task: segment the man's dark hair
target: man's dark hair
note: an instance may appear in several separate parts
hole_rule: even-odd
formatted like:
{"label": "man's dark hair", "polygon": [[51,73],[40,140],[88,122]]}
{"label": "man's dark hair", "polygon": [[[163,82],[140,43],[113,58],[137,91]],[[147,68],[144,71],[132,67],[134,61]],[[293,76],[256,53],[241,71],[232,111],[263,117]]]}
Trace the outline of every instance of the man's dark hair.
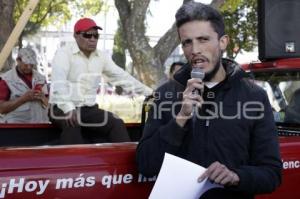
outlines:
{"label": "man's dark hair", "polygon": [[175,66],[178,65],[182,66],[185,64],[182,62],[173,62],[171,66],[170,67],[169,73],[171,73],[169,74],[173,73],[174,69],[175,71]]}
{"label": "man's dark hair", "polygon": [[183,24],[196,20],[202,21],[206,21],[210,22],[213,28],[218,34],[219,38],[225,35],[225,27],[223,19],[220,13],[215,9],[210,6],[192,1],[189,2],[184,4],[178,9],[178,10],[175,16],[176,20],[176,24],[177,28],[181,27]]}

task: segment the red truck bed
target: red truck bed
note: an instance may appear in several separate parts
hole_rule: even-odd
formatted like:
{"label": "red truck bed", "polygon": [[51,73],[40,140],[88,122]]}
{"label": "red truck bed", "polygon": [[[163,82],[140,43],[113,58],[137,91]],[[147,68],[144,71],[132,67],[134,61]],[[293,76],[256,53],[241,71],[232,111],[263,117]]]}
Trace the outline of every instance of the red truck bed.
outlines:
{"label": "red truck bed", "polygon": [[[95,199],[99,197],[105,199],[123,198],[140,199],[147,198],[153,185],[155,178],[146,178],[138,174],[135,162],[135,153],[136,143],[132,143],[76,145],[64,146],[16,147],[4,147],[0,149],[0,198],[20,198],[24,199],[35,198],[51,199],[56,198],[70,199],[83,198]],[[280,136],[280,146],[283,163],[283,182],[280,188],[276,192],[269,195],[259,196],[258,198],[282,199],[283,198],[300,198],[300,189],[297,188],[300,183],[300,136]],[[42,131],[44,126],[37,125],[35,130],[40,129],[40,133],[47,133]],[[1,131],[9,129],[3,125]],[[33,124],[28,129],[34,129]],[[128,127],[129,131],[134,125]],[[288,133],[285,129],[282,133]],[[10,125],[10,130],[14,126]],[[26,129],[24,125],[22,129]]]}

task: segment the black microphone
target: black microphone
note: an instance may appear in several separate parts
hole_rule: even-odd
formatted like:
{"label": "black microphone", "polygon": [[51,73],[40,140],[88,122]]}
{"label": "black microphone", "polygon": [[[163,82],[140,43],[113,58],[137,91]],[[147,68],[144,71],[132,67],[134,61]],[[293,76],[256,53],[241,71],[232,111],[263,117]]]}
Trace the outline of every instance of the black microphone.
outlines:
{"label": "black microphone", "polygon": [[[191,78],[200,79],[198,80],[203,80],[205,76],[205,73],[203,69],[199,68],[193,68],[191,72]],[[195,89],[193,92],[194,94],[201,95],[202,93],[202,92],[198,90],[200,89]],[[197,115],[196,114],[196,106],[193,106],[193,116]]]}

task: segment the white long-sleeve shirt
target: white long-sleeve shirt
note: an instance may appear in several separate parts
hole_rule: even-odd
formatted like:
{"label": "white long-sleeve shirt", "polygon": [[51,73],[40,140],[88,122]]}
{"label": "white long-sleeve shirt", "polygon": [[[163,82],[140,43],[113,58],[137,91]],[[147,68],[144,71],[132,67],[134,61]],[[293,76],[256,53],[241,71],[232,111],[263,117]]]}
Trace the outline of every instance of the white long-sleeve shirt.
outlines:
{"label": "white long-sleeve shirt", "polygon": [[147,95],[151,93],[152,90],[134,78],[128,73],[115,64],[108,55],[98,50],[92,52],[90,56],[86,57],[80,50],[75,42],[67,45],[57,50],[52,63],[51,90],[49,101],[51,104],[55,104],[65,113],[75,109],[75,107],[88,106],[93,106],[96,102],[97,91],[102,76],[104,75],[108,82],[112,83],[114,85],[120,85],[126,92],[142,93]]}

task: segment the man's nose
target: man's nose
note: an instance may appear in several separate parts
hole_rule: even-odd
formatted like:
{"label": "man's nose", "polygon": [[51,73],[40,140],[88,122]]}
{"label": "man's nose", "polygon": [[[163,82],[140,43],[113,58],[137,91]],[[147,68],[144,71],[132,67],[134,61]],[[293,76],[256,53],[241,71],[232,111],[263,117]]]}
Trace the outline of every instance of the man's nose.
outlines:
{"label": "man's nose", "polygon": [[94,42],[97,41],[99,41],[97,40],[99,39],[94,36],[93,36],[89,39]]}
{"label": "man's nose", "polygon": [[202,52],[202,48],[201,44],[194,42],[192,44],[192,53],[195,54],[201,54]]}

